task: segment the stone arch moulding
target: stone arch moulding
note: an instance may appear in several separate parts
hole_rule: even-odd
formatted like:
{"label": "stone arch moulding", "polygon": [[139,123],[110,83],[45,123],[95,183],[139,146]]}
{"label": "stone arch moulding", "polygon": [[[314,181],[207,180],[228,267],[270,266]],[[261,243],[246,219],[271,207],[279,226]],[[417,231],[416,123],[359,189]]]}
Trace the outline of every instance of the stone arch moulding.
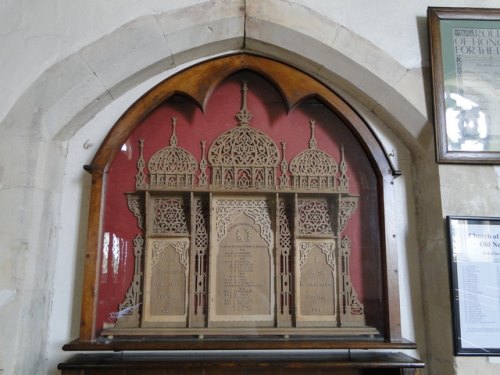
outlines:
{"label": "stone arch moulding", "polygon": [[[87,170],[92,174],[92,181],[82,303],[80,337],[66,346],[65,350],[229,349],[314,348],[415,348],[414,344],[403,339],[401,333],[397,268],[397,249],[387,234],[383,209],[392,206],[390,184],[395,172],[377,139],[363,120],[348,104],[323,84],[298,70],[275,60],[243,53],[218,58],[193,66],[165,80],[146,93],[127,110],[108,133]],[[265,169],[260,178],[266,181],[265,189],[259,190],[263,186],[251,185],[254,190],[250,192],[226,188],[211,189],[206,183],[188,191],[175,187],[151,190],[143,180],[144,162],[139,160],[135,186],[151,202],[167,193],[182,215],[182,203],[194,208],[203,196],[211,210],[233,208],[233,213],[225,216],[244,221],[242,226],[259,228],[262,233],[264,224],[270,222],[268,230],[279,232],[281,207],[290,207],[291,216],[284,222],[292,222],[291,242],[297,258],[289,264],[298,275],[310,252],[327,257],[323,266],[328,272],[333,269],[334,298],[332,303],[346,310],[347,300],[352,301],[354,314],[363,314],[363,320],[356,316],[347,323],[341,321],[342,309],[338,309],[331,316],[308,316],[299,300],[308,296],[291,294],[289,319],[277,317],[273,311],[262,320],[255,320],[255,332],[249,333],[248,340],[225,340],[225,335],[247,334],[253,323],[247,316],[239,317],[240,326],[225,315],[216,315],[217,303],[209,302],[205,319],[190,316],[191,296],[188,292],[183,313],[156,326],[153,320],[138,317],[141,330],[126,330],[118,337],[111,331],[102,330],[102,321],[98,318],[101,269],[103,262],[101,248],[108,239],[103,239],[103,224],[106,207],[106,192],[111,164],[131,135],[150,115],[167,101],[175,97],[185,98],[204,113],[212,95],[223,82],[244,71],[257,76],[275,89],[286,114],[291,113],[306,102],[321,106],[338,118],[357,145],[357,153],[365,158],[373,177],[371,209],[375,216],[368,221],[377,223],[374,236],[377,243],[373,248],[366,244],[358,246],[365,252],[376,252],[374,258],[378,263],[369,278],[359,282],[368,284],[373,276],[380,294],[373,304],[366,295],[366,310],[374,309],[373,318],[366,314],[366,320],[374,320],[376,328],[364,329],[363,303],[359,303],[349,275],[349,257],[351,240],[341,234],[360,197],[349,195],[343,145],[338,147],[339,162],[338,169],[334,161],[328,173],[344,174],[338,178],[330,175],[322,177],[300,176],[316,185],[312,188],[297,182],[282,182],[275,173],[281,168],[281,177],[289,173],[284,144],[273,173]],[[191,267],[187,256],[190,241],[197,242],[194,228],[191,235],[176,234],[175,243],[162,238],[161,250],[155,252],[153,258],[154,265],[169,245],[176,259],[182,259],[180,270]],[[307,218],[322,213],[321,226],[325,223],[335,230],[309,234],[301,233],[301,209]],[[322,159],[331,157],[320,150],[323,140],[315,137],[315,125],[312,119],[309,146],[300,155],[317,152],[323,154]],[[241,109],[237,116],[240,127],[248,126],[251,108],[247,110],[246,83],[242,92]],[[179,153],[176,120],[172,118],[170,145],[163,150]],[[269,217],[262,219],[262,211],[249,201],[248,194],[270,204]],[[136,262],[137,288],[144,294],[142,259]],[[139,220],[140,208],[135,211],[139,227],[150,225],[149,208],[144,208],[148,213],[145,220]],[[276,275],[271,271],[269,289],[278,289],[279,268]],[[200,156],[200,173],[206,173],[205,141]],[[301,281],[294,273],[293,290],[315,284]],[[170,336],[162,334],[186,321],[187,334],[176,328]],[[274,249],[272,234],[265,244],[270,247],[264,252],[272,258]],[[250,174],[260,167],[253,165],[245,170],[247,180],[256,181]],[[277,293],[268,299],[277,306],[281,297]],[[218,224],[207,224],[214,238]],[[187,177],[175,176],[175,183],[186,183]],[[183,285],[192,284],[196,276],[189,275]],[[185,227],[190,227],[189,220],[196,221],[193,208]],[[237,232],[236,237],[248,238],[249,232]],[[218,282],[209,277],[208,289]],[[361,175],[359,186],[368,185]],[[195,179],[194,175],[189,178],[190,187]],[[144,140],[140,141],[141,159]],[[240,167],[232,176],[242,173]],[[144,309],[150,315],[151,305]],[[144,207],[152,207],[154,203],[146,203]],[[259,137],[268,137],[258,130]],[[356,271],[360,274],[363,269],[360,265]],[[293,340],[297,333],[301,340]],[[271,267],[279,261],[271,261]]]}

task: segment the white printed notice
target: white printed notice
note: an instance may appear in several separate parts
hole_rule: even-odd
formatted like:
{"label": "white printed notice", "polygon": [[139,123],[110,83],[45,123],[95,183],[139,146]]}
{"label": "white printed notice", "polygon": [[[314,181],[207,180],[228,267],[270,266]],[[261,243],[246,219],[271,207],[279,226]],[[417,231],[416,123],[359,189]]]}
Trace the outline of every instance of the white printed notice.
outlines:
{"label": "white printed notice", "polygon": [[487,355],[488,349],[500,349],[500,221],[486,220],[452,219],[450,223],[453,255],[453,261],[455,269],[454,295],[458,299],[459,329],[456,333],[461,347],[465,349],[475,349]]}
{"label": "white printed notice", "polygon": [[455,70],[449,83],[456,87],[450,91],[450,101],[446,114],[450,150],[473,151],[500,151],[500,107],[498,103],[500,96],[500,29],[487,28],[454,27],[453,32],[453,49]]}

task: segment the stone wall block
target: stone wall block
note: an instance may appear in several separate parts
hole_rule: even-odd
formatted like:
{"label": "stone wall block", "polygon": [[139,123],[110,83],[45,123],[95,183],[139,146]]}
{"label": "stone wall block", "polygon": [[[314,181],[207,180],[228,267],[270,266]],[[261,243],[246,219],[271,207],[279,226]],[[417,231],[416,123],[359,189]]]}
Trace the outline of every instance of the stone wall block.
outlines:
{"label": "stone wall block", "polygon": [[218,22],[230,19],[239,19],[241,22],[241,26],[235,29],[227,30],[232,36],[237,35],[244,35],[241,33],[245,14],[245,0],[219,0],[217,1],[206,1],[194,6],[184,7],[161,13],[157,17],[164,34],[167,35],[189,29],[198,26],[209,25],[213,22]]}
{"label": "stone wall block", "polygon": [[[264,30],[259,29],[260,24],[264,24],[268,23],[277,25],[276,29],[281,28],[291,30],[303,35],[311,40],[330,46],[333,45],[339,31],[340,26],[330,19],[308,7],[297,4],[291,1],[275,0],[265,0],[263,1],[247,1],[246,8],[247,23],[246,32],[247,36],[254,39],[270,41],[273,37],[273,33],[268,33]],[[300,44],[300,40],[297,40],[297,44]]]}
{"label": "stone wall block", "polygon": [[[216,2],[207,2],[195,7],[178,9],[158,15],[158,22],[165,36],[176,65],[195,60],[205,56],[236,50],[241,50],[244,45],[244,1],[236,1],[225,0]],[[203,45],[203,50],[198,49]]]}
{"label": "stone wall block", "polygon": [[[172,67],[171,52],[166,40],[156,18],[152,16],[144,16],[124,25],[118,29],[80,51],[82,57],[95,75],[109,91],[117,97],[127,89],[121,86],[124,80],[135,76],[134,83],[138,83],[150,77],[152,73],[146,72],[141,74],[144,70],[162,60],[165,71]],[[130,82],[126,86],[130,89]]]}

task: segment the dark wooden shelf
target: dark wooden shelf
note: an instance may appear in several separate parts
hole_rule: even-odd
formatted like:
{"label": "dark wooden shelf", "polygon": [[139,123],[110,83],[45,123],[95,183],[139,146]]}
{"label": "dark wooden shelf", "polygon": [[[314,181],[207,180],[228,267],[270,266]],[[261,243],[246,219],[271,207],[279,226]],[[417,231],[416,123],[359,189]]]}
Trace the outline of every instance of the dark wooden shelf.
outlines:
{"label": "dark wooden shelf", "polygon": [[78,354],[65,363],[61,363],[58,367],[65,374],[120,374],[124,375],[133,374],[194,374],[253,374],[257,373],[274,374],[304,374],[313,375],[325,370],[332,374],[418,374],[418,369],[423,368],[425,363],[401,353],[303,353],[292,352],[288,354],[281,351],[277,353],[260,353],[236,352],[224,353],[218,352],[143,354],[131,353],[93,354]]}
{"label": "dark wooden shelf", "polygon": [[116,337],[110,340],[102,338],[94,342],[75,340],[63,346],[64,351],[96,351],[111,350],[115,351],[130,350],[207,350],[256,349],[260,350],[273,349],[384,349],[392,350],[399,349],[416,349],[416,344],[406,340],[398,342],[388,342],[381,339],[348,339],[344,338],[336,340],[329,337],[286,338],[280,337],[251,338],[247,337],[230,337],[226,338],[214,337],[206,337],[202,339],[179,337],[178,339],[146,336],[135,336],[133,337]]}

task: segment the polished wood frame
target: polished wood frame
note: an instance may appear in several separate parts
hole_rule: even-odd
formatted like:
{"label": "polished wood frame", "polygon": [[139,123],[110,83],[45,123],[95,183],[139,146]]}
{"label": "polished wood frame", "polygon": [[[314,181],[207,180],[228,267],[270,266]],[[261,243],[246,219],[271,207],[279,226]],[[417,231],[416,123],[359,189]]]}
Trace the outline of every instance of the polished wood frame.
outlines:
{"label": "polished wood frame", "polygon": [[[396,239],[385,225],[384,208],[394,205],[391,183],[398,171],[394,170],[377,138],[360,116],[341,98],[319,81],[288,65],[267,58],[241,53],[207,61],[180,72],[157,85],[135,102],[121,117],[112,128],[101,145],[92,162],[86,169],[92,174],[88,238],[86,250],[80,333],[80,338],[64,346],[64,350],[101,350],[214,349],[329,348],[361,348],[365,349],[384,348],[415,348],[415,344],[408,342],[401,337]],[[366,152],[377,176],[381,196],[379,200],[382,274],[384,299],[384,325],[383,340],[358,338],[350,340],[338,339],[302,339],[298,340],[269,338],[244,339],[212,339],[208,340],[137,337],[133,339],[119,338],[109,341],[98,340],[95,334],[95,320],[98,291],[99,254],[107,170],[116,153],[137,125],[154,109],[174,94],[181,94],[190,98],[203,110],[210,94],[221,81],[232,74],[242,70],[250,70],[267,78],[278,88],[289,110],[305,99],[315,97],[337,114],[350,128]]]}
{"label": "polished wood frame", "polygon": [[479,152],[469,151],[452,151],[448,150],[447,132],[446,123],[446,107],[444,97],[445,90],[444,85],[443,46],[450,41],[441,39],[441,21],[448,20],[499,21],[500,28],[500,9],[471,8],[428,7],[428,25],[433,91],[434,117],[436,144],[436,158],[438,163],[486,164],[500,164],[500,151],[483,151]]}

